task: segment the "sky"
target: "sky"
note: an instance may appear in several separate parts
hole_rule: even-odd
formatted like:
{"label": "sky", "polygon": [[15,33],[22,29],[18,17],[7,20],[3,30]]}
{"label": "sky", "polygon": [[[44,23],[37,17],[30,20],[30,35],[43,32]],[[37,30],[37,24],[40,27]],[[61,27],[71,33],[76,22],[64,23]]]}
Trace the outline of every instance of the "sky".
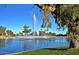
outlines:
{"label": "sky", "polygon": [[[35,13],[36,17],[36,29],[37,33],[41,28],[42,19],[41,14],[41,13],[40,9],[36,6],[35,6],[32,4],[0,4],[0,26],[4,26],[8,29],[6,30],[11,30],[15,33],[18,33],[23,31],[23,27],[24,25],[28,25],[32,30],[33,31],[34,22],[33,19],[34,21],[33,15],[33,11]],[[49,32],[52,31],[50,32],[55,32],[57,34],[65,34],[67,32],[67,28],[63,30],[59,30],[57,29],[58,27],[56,23],[55,24],[55,20],[52,16],[52,21],[53,19],[52,24],[52,26],[50,30],[49,28]]]}

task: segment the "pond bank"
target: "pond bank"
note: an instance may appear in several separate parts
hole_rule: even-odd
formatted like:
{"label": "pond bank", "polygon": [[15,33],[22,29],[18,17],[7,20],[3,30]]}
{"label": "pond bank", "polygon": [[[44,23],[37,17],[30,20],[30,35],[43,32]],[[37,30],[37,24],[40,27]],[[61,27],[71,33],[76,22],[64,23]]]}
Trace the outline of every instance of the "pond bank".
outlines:
{"label": "pond bank", "polygon": [[69,49],[65,49],[63,50],[61,49],[62,50],[54,49],[43,49],[32,51],[27,51],[29,52],[25,51],[27,52],[22,52],[14,54],[15,55],[79,55],[79,49],[73,48]]}
{"label": "pond bank", "polygon": [[4,36],[0,36],[0,39],[12,39],[16,38],[16,37]]}
{"label": "pond bank", "polygon": [[9,39],[20,38],[46,38],[44,39],[51,38],[58,38],[56,37],[66,38],[66,36],[12,36],[14,37],[8,36],[0,36],[0,39]]}

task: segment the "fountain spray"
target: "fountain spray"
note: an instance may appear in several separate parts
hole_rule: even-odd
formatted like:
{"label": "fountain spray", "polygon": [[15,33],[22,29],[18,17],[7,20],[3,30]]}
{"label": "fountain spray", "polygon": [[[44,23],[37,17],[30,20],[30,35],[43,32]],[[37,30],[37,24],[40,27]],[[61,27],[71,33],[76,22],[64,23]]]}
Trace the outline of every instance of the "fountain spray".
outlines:
{"label": "fountain spray", "polygon": [[34,31],[33,36],[35,36],[36,30],[36,16],[34,12],[33,11],[33,15],[34,25]]}

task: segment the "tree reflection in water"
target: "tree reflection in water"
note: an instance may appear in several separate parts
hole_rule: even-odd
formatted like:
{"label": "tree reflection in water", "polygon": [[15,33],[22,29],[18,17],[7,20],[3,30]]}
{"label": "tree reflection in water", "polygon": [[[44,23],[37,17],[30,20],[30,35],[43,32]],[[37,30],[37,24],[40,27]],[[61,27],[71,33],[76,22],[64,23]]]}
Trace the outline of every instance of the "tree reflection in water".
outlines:
{"label": "tree reflection in water", "polygon": [[0,39],[0,48],[6,47],[5,46],[5,39]]}
{"label": "tree reflection in water", "polygon": [[6,39],[6,44],[11,45],[13,41],[13,39]]}
{"label": "tree reflection in water", "polygon": [[32,40],[27,40],[29,39],[23,41],[24,49],[23,47],[24,50],[29,49],[29,48],[31,41]]}

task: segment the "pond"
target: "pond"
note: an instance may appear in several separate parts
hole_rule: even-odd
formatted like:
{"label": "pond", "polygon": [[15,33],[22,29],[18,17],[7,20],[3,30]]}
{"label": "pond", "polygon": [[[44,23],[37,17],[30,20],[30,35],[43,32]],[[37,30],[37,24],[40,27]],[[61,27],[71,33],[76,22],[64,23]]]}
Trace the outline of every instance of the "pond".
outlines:
{"label": "pond", "polygon": [[68,42],[66,38],[50,38],[46,39],[42,38],[38,38],[32,39],[34,38],[30,39],[32,38],[29,39],[25,38],[27,39],[23,38],[17,38],[15,39],[0,39],[0,53],[1,55],[5,54],[9,54],[23,51],[27,51],[40,49],[45,48],[55,48],[64,46],[67,47],[69,46],[69,40]]}

